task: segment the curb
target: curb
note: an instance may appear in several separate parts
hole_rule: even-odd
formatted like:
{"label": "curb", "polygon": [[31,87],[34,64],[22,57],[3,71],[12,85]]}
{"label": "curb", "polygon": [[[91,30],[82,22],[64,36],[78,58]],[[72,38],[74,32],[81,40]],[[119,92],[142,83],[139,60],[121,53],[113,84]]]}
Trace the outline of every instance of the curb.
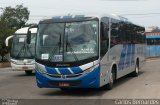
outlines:
{"label": "curb", "polygon": [[11,67],[11,66],[10,62],[1,62],[0,64],[0,68],[7,68]]}

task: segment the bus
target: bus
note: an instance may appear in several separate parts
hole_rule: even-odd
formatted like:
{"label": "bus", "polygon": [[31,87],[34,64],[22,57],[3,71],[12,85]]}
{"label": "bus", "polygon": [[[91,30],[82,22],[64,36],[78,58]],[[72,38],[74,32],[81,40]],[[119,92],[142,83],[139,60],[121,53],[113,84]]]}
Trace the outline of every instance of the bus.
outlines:
{"label": "bus", "polygon": [[15,33],[15,34],[10,36],[6,38],[6,46],[8,46],[9,41],[12,37],[13,38],[11,51],[10,55],[11,59],[10,58],[12,70],[17,71],[26,71],[24,72],[28,75],[31,75],[33,70],[35,69],[35,59],[34,61],[35,53],[35,41],[37,29],[36,28],[32,28],[31,31],[32,32],[31,37],[32,37],[31,39],[31,43],[28,45],[26,42],[27,33],[29,28],[30,27],[23,27],[25,28],[18,29]]}
{"label": "bus", "polygon": [[[145,38],[144,34],[145,28],[138,25],[132,23],[125,18],[115,15],[81,15],[77,15],[55,16],[51,18],[42,20],[39,23],[36,27],[38,27],[36,42],[36,52],[35,56],[36,68],[36,80],[38,87],[43,88],[58,88],[62,89],[77,88],[99,88],[112,89],[114,82],[118,79],[130,73],[134,76],[138,76],[139,70],[145,62]],[[30,43],[30,34],[28,34],[28,43]]]}

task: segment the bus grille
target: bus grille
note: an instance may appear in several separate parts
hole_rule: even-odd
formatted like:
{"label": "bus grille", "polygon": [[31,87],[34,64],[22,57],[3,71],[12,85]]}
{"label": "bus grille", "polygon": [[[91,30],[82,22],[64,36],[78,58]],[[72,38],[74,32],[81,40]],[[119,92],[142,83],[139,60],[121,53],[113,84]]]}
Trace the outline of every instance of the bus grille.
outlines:
{"label": "bus grille", "polygon": [[54,74],[46,74],[49,76],[55,78],[69,78],[78,77],[82,75],[83,74],[74,74],[66,75]]}

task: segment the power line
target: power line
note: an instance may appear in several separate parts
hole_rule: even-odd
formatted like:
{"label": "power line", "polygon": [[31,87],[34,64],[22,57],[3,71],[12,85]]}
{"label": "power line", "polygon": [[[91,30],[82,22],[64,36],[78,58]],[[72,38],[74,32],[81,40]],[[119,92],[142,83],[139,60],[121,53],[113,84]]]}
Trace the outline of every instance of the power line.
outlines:
{"label": "power line", "polygon": [[[159,17],[160,15],[155,16],[151,15],[153,16],[149,15],[151,16],[143,16],[131,17],[132,18],[149,18],[155,17]],[[155,18],[153,18],[153,19],[154,19]]]}
{"label": "power line", "polygon": [[160,15],[160,13],[140,13],[138,14],[121,14],[121,16],[132,16],[135,15],[133,16],[138,15]]}

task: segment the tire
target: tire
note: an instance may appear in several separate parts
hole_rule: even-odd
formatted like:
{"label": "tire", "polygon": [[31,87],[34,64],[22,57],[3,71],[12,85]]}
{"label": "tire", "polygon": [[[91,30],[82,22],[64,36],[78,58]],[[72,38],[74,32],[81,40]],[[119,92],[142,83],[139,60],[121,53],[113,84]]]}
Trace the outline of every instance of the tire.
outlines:
{"label": "tire", "polygon": [[110,78],[109,83],[102,87],[101,86],[101,90],[111,90],[113,87],[113,85],[116,79],[116,73],[115,69],[112,69],[112,72],[110,74]]}
{"label": "tire", "polygon": [[135,77],[137,77],[139,73],[139,69],[138,62],[137,62],[135,67],[135,71],[133,73],[132,71],[132,76]]}
{"label": "tire", "polygon": [[26,75],[31,75],[32,74],[32,70],[25,70]]}

